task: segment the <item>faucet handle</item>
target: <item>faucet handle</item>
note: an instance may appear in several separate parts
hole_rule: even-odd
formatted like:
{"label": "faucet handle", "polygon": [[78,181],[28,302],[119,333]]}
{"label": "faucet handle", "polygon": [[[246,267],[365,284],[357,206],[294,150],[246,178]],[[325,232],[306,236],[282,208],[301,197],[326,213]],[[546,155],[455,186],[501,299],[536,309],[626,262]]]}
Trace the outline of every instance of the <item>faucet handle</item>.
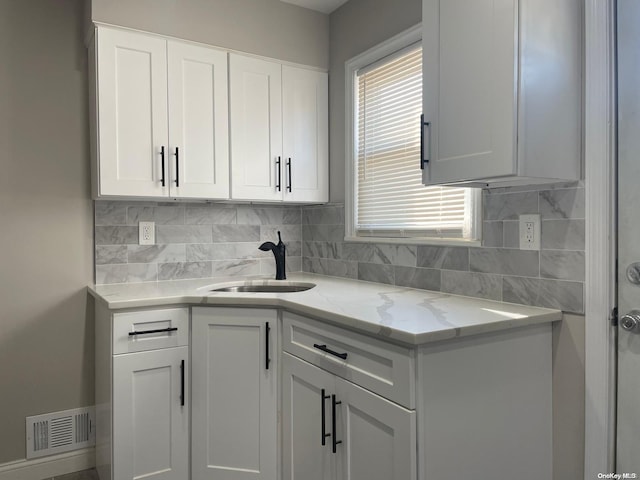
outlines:
{"label": "faucet handle", "polygon": [[281,232],[279,231],[277,231],[279,242],[280,243],[282,243],[281,234]]}

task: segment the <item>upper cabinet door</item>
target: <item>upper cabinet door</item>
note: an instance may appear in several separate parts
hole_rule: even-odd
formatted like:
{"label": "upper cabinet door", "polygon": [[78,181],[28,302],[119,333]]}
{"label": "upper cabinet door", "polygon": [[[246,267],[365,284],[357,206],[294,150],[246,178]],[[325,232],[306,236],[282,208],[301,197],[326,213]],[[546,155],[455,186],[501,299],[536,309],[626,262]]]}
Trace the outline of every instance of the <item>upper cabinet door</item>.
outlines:
{"label": "upper cabinet door", "polygon": [[168,40],[168,64],[169,140],[170,188],[172,197],[191,198],[226,199],[229,195],[228,101],[227,68],[227,53],[210,48]]}
{"label": "upper cabinet door", "polygon": [[282,99],[281,82],[282,68],[279,63],[233,54],[229,54],[230,78],[230,113],[232,178],[231,195],[233,199],[278,201],[283,199],[284,184],[282,149]]}
{"label": "upper cabinet door", "polygon": [[328,202],[328,73],[287,66],[282,66],[283,118],[283,134],[284,176],[285,180],[284,191],[284,200],[298,202]]}
{"label": "upper cabinet door", "polygon": [[517,37],[518,1],[512,0],[423,0],[423,87],[424,121],[430,124],[425,129],[427,155],[430,161],[424,175],[424,183],[443,183],[516,174],[516,135]]}
{"label": "upper cabinet door", "polygon": [[168,196],[169,183],[162,184],[163,162],[161,150],[165,150],[164,169],[166,174],[168,155],[167,88],[167,70],[166,39],[123,31],[101,28],[97,32],[97,86],[98,122],[99,192],[100,196]]}

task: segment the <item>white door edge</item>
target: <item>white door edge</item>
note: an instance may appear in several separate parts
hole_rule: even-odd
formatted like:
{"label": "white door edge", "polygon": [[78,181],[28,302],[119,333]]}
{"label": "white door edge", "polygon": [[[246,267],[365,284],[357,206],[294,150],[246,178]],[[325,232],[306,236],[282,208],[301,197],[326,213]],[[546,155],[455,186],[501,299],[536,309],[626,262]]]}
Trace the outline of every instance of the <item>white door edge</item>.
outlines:
{"label": "white door edge", "polygon": [[615,330],[607,320],[615,303],[614,291],[615,287],[615,161],[616,157],[615,130],[614,15],[614,0],[586,0],[585,5],[585,164],[586,225],[585,332],[585,480],[597,478],[598,473],[612,472],[614,468],[615,436]]}

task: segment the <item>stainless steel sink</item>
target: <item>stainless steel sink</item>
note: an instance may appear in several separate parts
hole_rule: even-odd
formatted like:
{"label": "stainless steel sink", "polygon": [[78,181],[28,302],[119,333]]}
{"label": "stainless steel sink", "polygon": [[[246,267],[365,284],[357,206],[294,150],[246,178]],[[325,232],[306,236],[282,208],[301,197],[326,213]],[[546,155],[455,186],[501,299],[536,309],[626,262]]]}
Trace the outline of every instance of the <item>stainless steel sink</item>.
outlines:
{"label": "stainless steel sink", "polygon": [[237,286],[233,286],[223,287],[211,290],[213,292],[243,292],[266,293],[291,292],[299,292],[311,289],[314,286],[286,285],[241,285]]}
{"label": "stainless steel sink", "polygon": [[315,283],[278,281],[268,280],[261,281],[250,281],[227,284],[212,285],[212,286],[205,288],[211,292],[259,293],[289,293],[306,291],[316,286]]}

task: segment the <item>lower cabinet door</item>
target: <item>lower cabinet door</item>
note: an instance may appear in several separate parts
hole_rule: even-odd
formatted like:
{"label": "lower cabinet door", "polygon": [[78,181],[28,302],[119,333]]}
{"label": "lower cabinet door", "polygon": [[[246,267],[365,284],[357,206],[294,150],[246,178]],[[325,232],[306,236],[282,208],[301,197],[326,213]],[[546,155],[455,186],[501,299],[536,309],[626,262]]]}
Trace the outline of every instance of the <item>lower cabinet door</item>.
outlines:
{"label": "lower cabinet door", "polygon": [[338,480],[417,480],[416,442],[416,424],[415,411],[408,410],[360,387],[352,383],[336,377],[336,406],[336,411],[338,428],[336,433],[338,443]]}
{"label": "lower cabinet door", "polygon": [[189,351],[187,346],[113,356],[113,480],[149,479],[160,480],[183,480],[189,477],[189,428],[188,369]]}
{"label": "lower cabinet door", "polygon": [[335,376],[285,352],[282,356],[283,428],[283,480],[331,480],[336,478],[336,456],[333,452],[332,396],[335,386]]}
{"label": "lower cabinet door", "polygon": [[194,367],[192,373],[192,480],[276,480],[277,451],[277,341],[277,310],[232,308],[201,307],[192,309],[192,355]]}

